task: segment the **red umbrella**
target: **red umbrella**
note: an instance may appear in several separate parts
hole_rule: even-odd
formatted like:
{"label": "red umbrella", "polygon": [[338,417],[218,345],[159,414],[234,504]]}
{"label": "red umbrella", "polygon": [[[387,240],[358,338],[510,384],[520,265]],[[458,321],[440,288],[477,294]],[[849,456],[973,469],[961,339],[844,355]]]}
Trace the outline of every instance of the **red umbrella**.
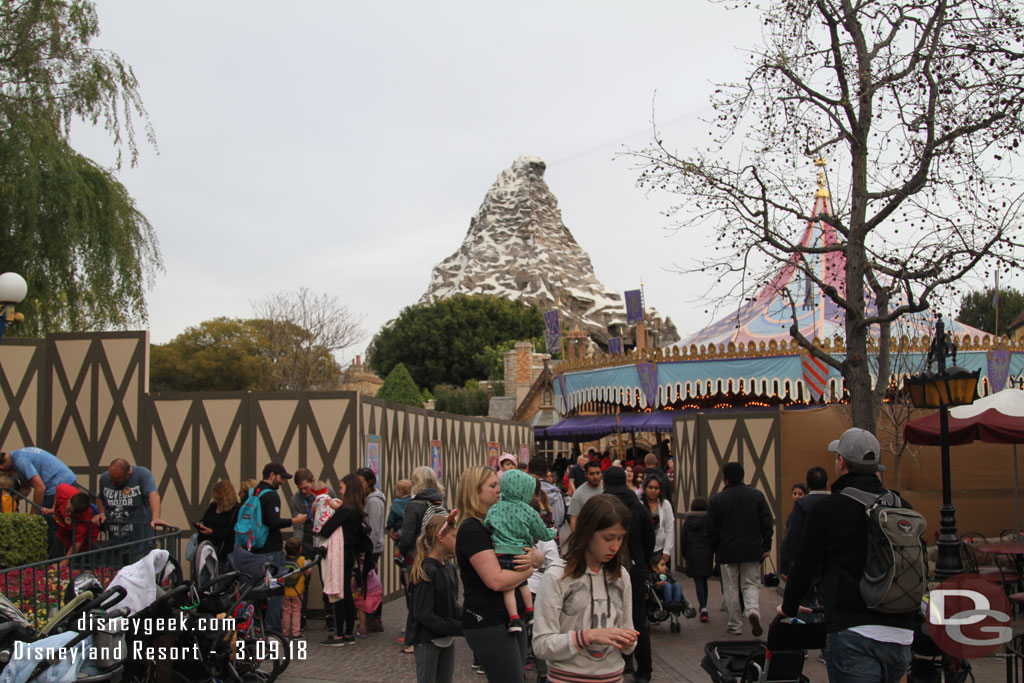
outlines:
{"label": "red umbrella", "polygon": [[[1013,444],[1013,456],[1017,529],[1021,529],[1021,523],[1016,444],[1024,443],[1024,391],[1016,389],[1007,389],[977,400],[971,404],[950,409],[948,431],[950,445],[963,445],[978,441],[993,443]],[[906,422],[903,429],[904,440],[908,443],[927,445],[941,445],[939,413]]]}

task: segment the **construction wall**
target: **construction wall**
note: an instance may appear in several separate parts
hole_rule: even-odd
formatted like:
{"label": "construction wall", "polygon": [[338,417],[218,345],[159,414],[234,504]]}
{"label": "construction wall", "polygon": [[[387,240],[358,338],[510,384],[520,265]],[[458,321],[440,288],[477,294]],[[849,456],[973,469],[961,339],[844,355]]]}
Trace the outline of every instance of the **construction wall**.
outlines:
{"label": "construction wall", "polygon": [[[533,441],[531,428],[521,423],[436,413],[346,392],[259,393],[237,392],[148,394],[148,334],[143,332],[50,335],[45,341],[5,339],[0,349],[0,448],[8,451],[32,444],[57,454],[79,477],[79,482],[93,491],[112,459],[120,457],[152,470],[162,499],[161,518],[184,529],[200,518],[210,502],[213,485],[225,478],[237,485],[245,478],[258,478],[266,462],[282,462],[290,472],[305,466],[336,489],[342,477],[367,463],[368,436],[379,437],[379,486],[391,503],[394,481],[408,477],[417,465],[432,465],[431,441],[440,442],[442,481],[453,500],[459,474],[468,466],[486,464],[488,443],[498,443],[498,450],[529,455]],[[386,593],[398,587],[388,538],[381,569]],[[287,481],[279,491],[286,502],[296,489]]]}
{"label": "construction wall", "polygon": [[676,483],[673,503],[678,519],[688,510],[693,499],[697,497],[709,498],[724,487],[720,468],[727,462],[740,462],[744,468],[746,482],[759,490],[765,495],[775,520],[775,532],[773,538],[773,552],[783,532],[783,491],[780,485],[784,450],[780,446],[780,415],[774,411],[709,411],[705,413],[688,413],[677,416],[674,421],[672,446],[676,459]]}
{"label": "construction wall", "polygon": [[[818,408],[771,412],[749,411],[682,414],[675,419],[672,444],[677,463],[676,511],[681,517],[695,496],[707,497],[722,488],[720,470],[723,463],[734,460],[744,464],[747,481],[765,493],[776,519],[776,539],[784,532],[784,523],[792,509],[791,486],[805,480],[808,468],[820,465],[828,471],[830,484],[835,478],[835,454],[828,452],[827,445],[851,425],[848,405],[835,405]],[[951,447],[952,502],[956,509],[958,534],[973,530],[992,537],[1015,526],[1013,446],[978,443]],[[886,447],[897,442],[890,432],[901,428],[898,424],[879,429],[883,463],[889,468],[884,477],[885,485],[899,490],[927,520],[926,538],[931,544],[938,534],[941,499],[940,448],[910,446],[900,459],[897,483],[895,456]],[[1024,478],[1024,446],[1021,445],[1017,476]],[[911,414],[911,418],[929,414],[927,410]]]}

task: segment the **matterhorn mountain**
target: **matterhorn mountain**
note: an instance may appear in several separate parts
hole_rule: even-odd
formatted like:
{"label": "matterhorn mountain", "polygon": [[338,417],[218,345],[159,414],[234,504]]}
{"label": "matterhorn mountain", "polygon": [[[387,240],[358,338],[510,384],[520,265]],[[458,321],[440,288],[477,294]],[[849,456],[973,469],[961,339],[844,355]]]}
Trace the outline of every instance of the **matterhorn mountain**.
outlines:
{"label": "matterhorn mountain", "polygon": [[[419,302],[425,303],[459,294],[490,294],[528,302],[544,312],[559,305],[563,330],[568,331],[577,326],[597,342],[606,344],[609,337],[630,333],[626,326],[626,310],[621,293],[609,289],[597,280],[588,254],[576,241],[563,222],[557,201],[544,180],[546,165],[539,157],[523,155],[499,174],[470,223],[468,232],[460,248],[433,269],[430,285]],[[659,345],[675,343],[680,338],[670,321],[660,322]]]}

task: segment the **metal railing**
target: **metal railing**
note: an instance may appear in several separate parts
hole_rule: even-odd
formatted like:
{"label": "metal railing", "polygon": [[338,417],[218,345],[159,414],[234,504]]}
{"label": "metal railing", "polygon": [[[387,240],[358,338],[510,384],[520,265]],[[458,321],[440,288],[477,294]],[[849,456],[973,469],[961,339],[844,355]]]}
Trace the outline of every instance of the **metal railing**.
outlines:
{"label": "metal railing", "polygon": [[167,550],[175,561],[180,563],[182,538],[188,533],[176,527],[158,527],[154,536],[122,543],[111,544],[107,543],[94,549],[21,566],[0,570],[0,592],[23,613],[34,627],[41,628],[53,613],[62,606],[66,589],[76,576],[85,571],[92,572],[105,587],[121,568],[139,559],[155,548]]}
{"label": "metal railing", "polygon": [[[40,512],[43,508],[35,503],[32,499],[24,495],[19,491],[13,488],[1,488],[0,494],[8,495],[14,500],[14,508],[13,512]],[[24,503],[24,509],[21,508]]]}

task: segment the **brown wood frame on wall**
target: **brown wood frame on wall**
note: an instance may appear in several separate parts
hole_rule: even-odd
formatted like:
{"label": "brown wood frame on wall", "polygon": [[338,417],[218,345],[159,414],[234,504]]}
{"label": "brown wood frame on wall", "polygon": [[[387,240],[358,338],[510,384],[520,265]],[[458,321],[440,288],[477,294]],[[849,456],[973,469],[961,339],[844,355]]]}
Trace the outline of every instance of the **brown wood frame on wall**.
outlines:
{"label": "brown wood frame on wall", "polygon": [[45,395],[36,445],[59,455],[77,475],[85,475],[87,487],[95,492],[99,476],[113,458],[119,457],[147,467],[151,464],[149,433],[143,423],[148,397],[148,332],[105,332],[101,333],[64,333],[48,335],[45,341],[44,378],[43,384]]}
{"label": "brown wood frame on wall", "polygon": [[731,412],[698,413],[676,416],[673,424],[672,445],[676,460],[677,483],[674,502],[677,518],[683,517],[693,499],[697,497],[709,498],[723,488],[721,468],[726,462],[735,461],[744,465],[746,483],[761,491],[765,496],[774,517],[773,553],[780,543],[784,527],[781,494],[781,443],[780,416],[778,412]]}
{"label": "brown wood frame on wall", "polygon": [[32,445],[40,442],[38,436],[40,417],[44,409],[46,393],[41,380],[45,359],[45,342],[41,340],[8,338],[3,343],[0,364],[0,403],[3,407],[3,416],[0,420],[0,450],[13,450],[24,445]]}

